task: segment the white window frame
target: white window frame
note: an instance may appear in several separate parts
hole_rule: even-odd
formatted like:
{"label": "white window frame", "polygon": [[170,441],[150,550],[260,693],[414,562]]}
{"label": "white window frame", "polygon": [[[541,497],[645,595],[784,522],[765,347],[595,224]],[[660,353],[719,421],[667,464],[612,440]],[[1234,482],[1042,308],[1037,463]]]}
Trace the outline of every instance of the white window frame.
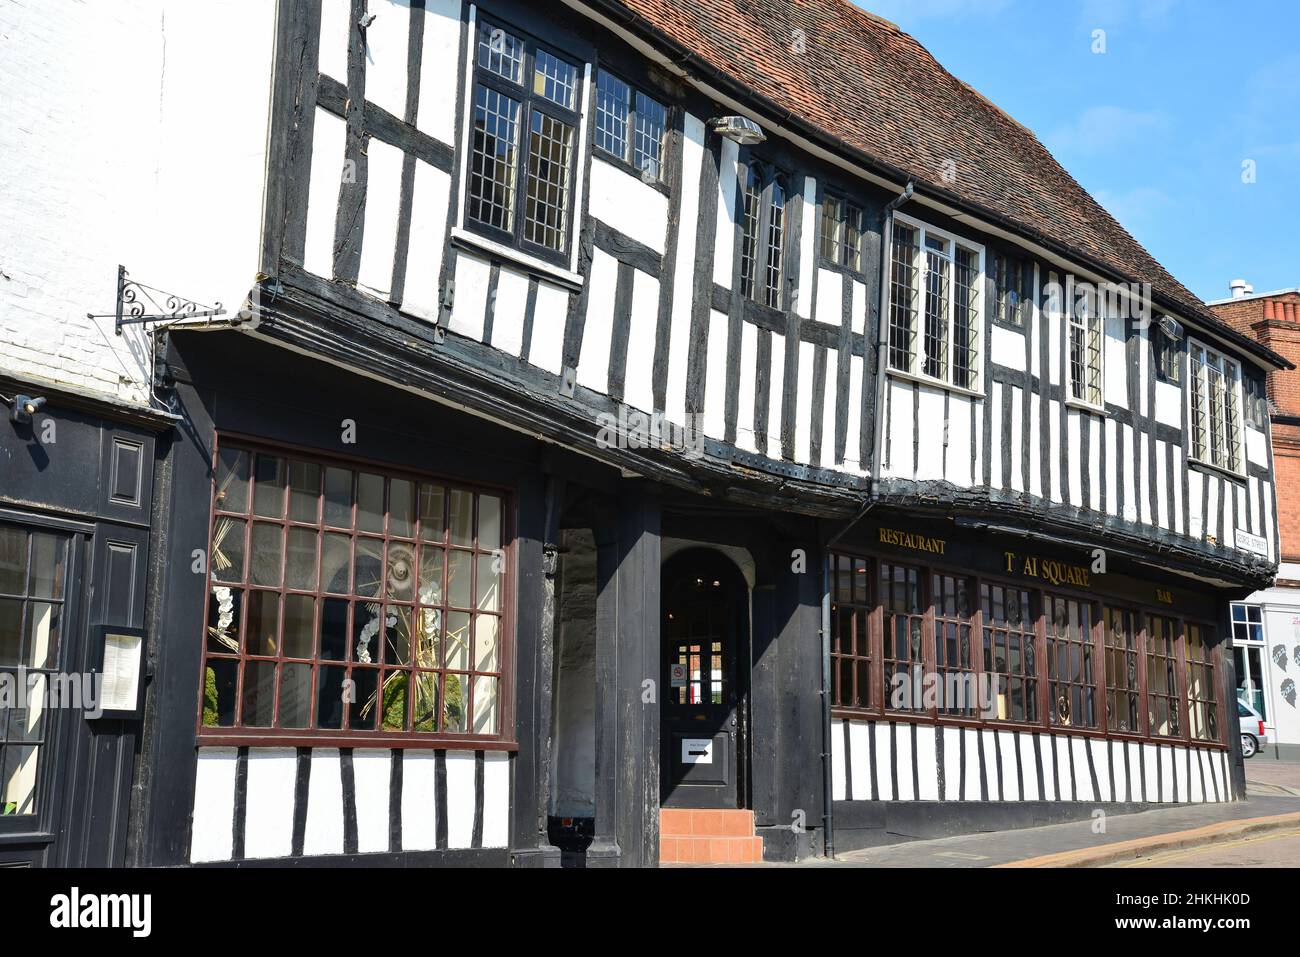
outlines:
{"label": "white window frame", "polygon": [[[901,213],[893,213],[894,228],[901,224],[918,231],[917,262],[913,263],[913,291],[916,305],[915,347],[909,356],[910,368],[901,369],[889,362],[886,369],[890,375],[934,385],[947,390],[977,397],[984,397],[984,365],[983,332],[987,321],[986,284],[986,249],[983,245]],[[924,370],[927,359],[925,330],[928,264],[926,241],[929,237],[940,240],[948,246],[945,255],[950,265],[944,322],[946,331],[945,345],[944,378],[926,374]],[[956,250],[958,246],[975,256],[976,272],[973,281],[975,292],[975,315],[971,337],[976,346],[971,366],[974,378],[972,387],[953,383],[953,362],[955,353],[954,324]],[[891,228],[891,241],[884,253],[887,263],[887,285],[892,274],[894,247]],[[885,346],[888,355],[889,345],[888,325],[893,307],[892,296],[883,319],[887,327]]]}
{"label": "white window frame", "polygon": [[[1191,461],[1237,476],[1246,475],[1243,403],[1243,368],[1240,360],[1197,339],[1189,338],[1186,353],[1186,364],[1188,415],[1187,455]],[[1224,426],[1231,426],[1234,448],[1229,448],[1226,430],[1222,437],[1223,447],[1221,452],[1213,443],[1210,424],[1210,400],[1208,375],[1205,370],[1211,356],[1219,360],[1228,389],[1224,394]],[[1201,411],[1204,416],[1204,448],[1197,449],[1197,428],[1196,417],[1198,404],[1203,405]],[[1229,364],[1235,371],[1230,381],[1227,381],[1227,368]],[[1231,417],[1234,421],[1228,422],[1228,398],[1232,399]],[[1198,353],[1206,358],[1204,362],[1197,362]]]}
{"label": "white window frame", "polygon": [[[1065,301],[1063,305],[1062,327],[1063,337],[1062,347],[1065,366],[1065,384],[1066,404],[1089,411],[1104,413],[1106,385],[1105,372],[1106,340],[1106,296],[1098,296],[1092,306],[1095,314],[1081,318],[1076,314],[1075,275],[1069,272],[1066,276]],[[1095,321],[1098,344],[1096,355],[1096,397],[1092,398],[1087,395],[1090,385],[1086,382],[1082,384],[1083,395],[1076,394],[1073,368],[1071,359],[1072,335],[1076,326],[1082,331],[1084,338],[1085,361],[1084,370],[1085,377],[1093,371],[1086,363],[1088,328],[1088,321]],[[1097,283],[1089,283],[1095,291],[1099,287]]]}

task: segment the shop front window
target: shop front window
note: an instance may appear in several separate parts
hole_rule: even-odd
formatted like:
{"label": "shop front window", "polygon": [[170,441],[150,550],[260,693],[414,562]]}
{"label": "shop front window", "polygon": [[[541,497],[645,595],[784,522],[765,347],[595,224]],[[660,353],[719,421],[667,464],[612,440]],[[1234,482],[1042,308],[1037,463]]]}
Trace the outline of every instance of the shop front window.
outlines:
{"label": "shop front window", "polygon": [[1199,624],[1187,623],[1186,628],[1187,687],[1189,730],[1192,739],[1204,741],[1219,741],[1217,678],[1212,632]]}
{"label": "shop front window", "polygon": [[[1052,592],[982,577],[976,572],[833,554],[830,563],[832,705],[835,709],[995,725],[1000,722],[1051,730],[1222,744],[1219,656],[1212,627],[1134,607],[1115,606],[1084,593]],[[1250,689],[1262,684],[1263,642],[1237,647],[1240,698],[1251,704]],[[1234,623],[1243,628],[1258,622],[1245,606],[1234,610]]]}
{"label": "shop front window", "polygon": [[221,447],[217,461],[201,719],[203,733],[296,736],[500,735],[502,722],[507,566],[503,553],[505,504],[500,495],[422,477],[392,474],[350,464],[231,445]]}
{"label": "shop front window", "polygon": [[871,688],[873,659],[870,638],[871,592],[868,561],[841,555],[833,557],[834,588],[832,649],[834,692],[834,702],[838,707],[869,709],[875,706]]}
{"label": "shop front window", "polygon": [[921,711],[926,709],[923,694],[924,664],[923,646],[924,614],[921,593],[921,572],[913,567],[882,562],[880,566],[880,597],[883,610],[884,690],[888,708],[899,711]]}
{"label": "shop front window", "polygon": [[1154,736],[1180,737],[1181,733],[1177,665],[1177,624],[1174,620],[1159,616],[1153,616],[1148,619],[1147,642],[1147,682],[1149,733]]}
{"label": "shop front window", "polygon": [[982,669],[986,680],[994,684],[997,719],[1033,723],[1039,720],[1037,698],[1037,671],[1035,657],[1035,616],[1031,613],[1029,592],[1024,589],[984,582],[981,586],[981,602],[984,624]]}
{"label": "shop front window", "polygon": [[7,687],[15,691],[15,699],[0,706],[0,817],[35,815],[39,809],[39,771],[47,748],[50,718],[45,706],[49,684],[58,666],[65,622],[64,612],[68,543],[64,536],[0,523],[0,672]]}
{"label": "shop front window", "polygon": [[980,699],[973,659],[971,628],[971,605],[972,587],[965,577],[934,573],[931,580],[934,607],[935,667],[938,713],[974,717],[980,711]]}
{"label": "shop front window", "polygon": [[1110,730],[1126,733],[1137,733],[1141,731],[1141,709],[1139,679],[1139,639],[1136,613],[1110,607],[1106,612],[1104,625],[1107,725]]}
{"label": "shop front window", "polygon": [[1050,714],[1052,724],[1060,727],[1097,728],[1098,720],[1095,703],[1094,654],[1091,605],[1073,598],[1048,595],[1045,600]]}

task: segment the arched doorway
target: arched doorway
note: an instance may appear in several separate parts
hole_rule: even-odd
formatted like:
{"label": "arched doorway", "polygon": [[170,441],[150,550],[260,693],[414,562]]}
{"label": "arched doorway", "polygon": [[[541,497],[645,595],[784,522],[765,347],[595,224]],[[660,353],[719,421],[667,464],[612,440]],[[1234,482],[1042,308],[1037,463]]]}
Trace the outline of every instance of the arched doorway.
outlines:
{"label": "arched doorway", "polygon": [[748,679],[749,599],[747,583],[734,563],[722,553],[706,548],[689,548],[664,563],[661,580],[662,716],[661,803],[664,807],[733,808],[744,807],[745,741],[744,707]]}

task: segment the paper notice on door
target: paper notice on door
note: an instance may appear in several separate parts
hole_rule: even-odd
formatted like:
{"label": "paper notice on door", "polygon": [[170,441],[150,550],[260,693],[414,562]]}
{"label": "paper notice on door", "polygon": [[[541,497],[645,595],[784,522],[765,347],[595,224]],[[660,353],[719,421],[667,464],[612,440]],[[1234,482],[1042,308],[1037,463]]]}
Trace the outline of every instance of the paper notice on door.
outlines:
{"label": "paper notice on door", "polygon": [[143,639],[138,635],[110,633],[105,636],[104,658],[99,707],[105,711],[136,711],[138,699],[141,657],[143,650]]}

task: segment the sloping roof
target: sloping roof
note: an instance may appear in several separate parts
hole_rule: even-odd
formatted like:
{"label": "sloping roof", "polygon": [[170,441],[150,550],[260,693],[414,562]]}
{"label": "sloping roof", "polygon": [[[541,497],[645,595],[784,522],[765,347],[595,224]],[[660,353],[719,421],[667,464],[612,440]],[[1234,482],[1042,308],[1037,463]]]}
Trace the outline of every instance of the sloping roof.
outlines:
{"label": "sloping roof", "polygon": [[[1036,136],[943,68],[920,43],[891,23],[844,0],[586,0],[608,10],[619,9],[628,27],[672,47],[786,114],[790,126],[807,128],[877,162],[882,168],[916,180],[919,189],[930,195],[954,199],[1027,236],[1084,257],[1130,280],[1146,282],[1187,317],[1212,328],[1255,354],[1283,365],[1287,362],[1226,325],[1165,269],[1101,205],[1062,168]],[[945,172],[955,166],[956,182],[945,182]]]}

